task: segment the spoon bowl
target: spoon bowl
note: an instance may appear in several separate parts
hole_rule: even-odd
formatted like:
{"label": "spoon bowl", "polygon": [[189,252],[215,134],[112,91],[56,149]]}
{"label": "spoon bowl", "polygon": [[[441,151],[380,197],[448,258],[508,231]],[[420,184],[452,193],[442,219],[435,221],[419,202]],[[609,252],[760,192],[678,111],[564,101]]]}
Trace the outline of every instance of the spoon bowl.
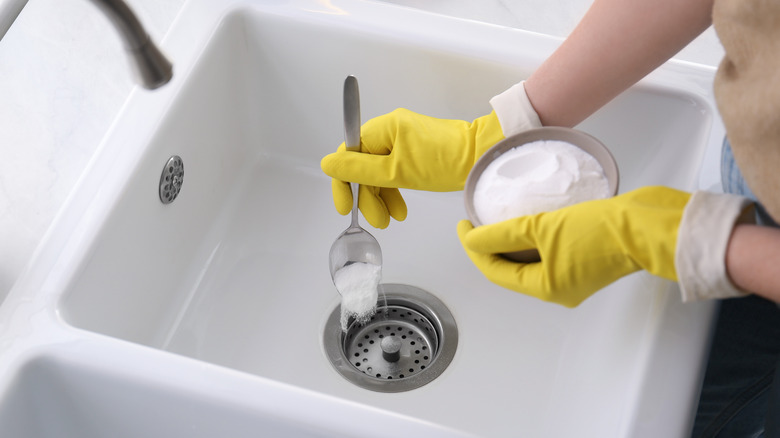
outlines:
{"label": "spoon bowl", "polygon": [[381,267],[382,263],[382,258],[381,249],[377,240],[367,231],[359,226],[350,226],[336,238],[330,249],[329,258],[329,266],[331,275],[335,283],[335,278],[336,272],[345,267],[355,263],[364,263],[376,265]]}

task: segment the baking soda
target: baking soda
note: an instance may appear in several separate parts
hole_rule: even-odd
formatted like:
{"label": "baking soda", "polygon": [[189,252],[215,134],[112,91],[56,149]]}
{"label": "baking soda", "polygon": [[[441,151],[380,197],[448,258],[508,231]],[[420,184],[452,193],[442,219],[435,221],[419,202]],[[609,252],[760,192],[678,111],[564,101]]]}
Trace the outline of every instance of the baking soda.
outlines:
{"label": "baking soda", "polygon": [[347,265],[334,273],[334,283],[341,296],[341,312],[340,321],[343,332],[347,330],[349,318],[353,316],[358,324],[366,324],[375,313],[378,297],[378,286],[381,275],[381,266],[360,262]]}
{"label": "baking soda", "polygon": [[578,202],[609,197],[610,193],[607,179],[601,166],[595,158],[578,147],[562,141],[536,141],[509,150],[488,165],[477,182],[474,194],[474,207],[477,215],[482,224],[490,224],[517,217],[555,210]]}

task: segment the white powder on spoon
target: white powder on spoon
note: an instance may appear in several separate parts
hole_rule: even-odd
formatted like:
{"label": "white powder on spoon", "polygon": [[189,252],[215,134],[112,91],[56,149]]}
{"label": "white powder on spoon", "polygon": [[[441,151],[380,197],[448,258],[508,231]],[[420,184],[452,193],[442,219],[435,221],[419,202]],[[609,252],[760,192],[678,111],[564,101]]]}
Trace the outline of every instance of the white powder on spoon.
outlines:
{"label": "white powder on spoon", "polygon": [[381,275],[381,266],[359,262],[350,264],[338,270],[334,275],[334,283],[341,296],[341,312],[340,321],[342,330],[346,332],[350,316],[354,317],[359,324],[365,324],[375,314],[378,297],[378,286]]}
{"label": "white powder on spoon", "polygon": [[601,166],[595,158],[578,147],[562,141],[541,141],[533,142],[516,147],[504,153],[486,167],[476,184],[474,195],[474,207],[481,224],[490,224],[517,217],[555,210],[573,204],[594,199],[606,198],[610,196],[608,182]]}

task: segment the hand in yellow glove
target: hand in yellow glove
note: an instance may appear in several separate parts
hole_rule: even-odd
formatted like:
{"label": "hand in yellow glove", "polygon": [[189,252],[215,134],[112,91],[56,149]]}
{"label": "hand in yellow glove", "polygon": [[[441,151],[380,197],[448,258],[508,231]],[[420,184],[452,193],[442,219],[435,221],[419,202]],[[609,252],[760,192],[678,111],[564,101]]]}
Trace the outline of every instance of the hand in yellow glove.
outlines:
{"label": "hand in yellow glove", "polygon": [[[695,193],[696,201],[690,207],[691,194],[664,187],[645,187],[613,198],[585,202],[550,212],[516,218],[490,225],[474,228],[467,220],[458,223],[458,234],[469,257],[490,281],[506,288],[569,307],[576,306],[600,289],[627,274],[643,269],[661,277],[676,281],[681,278],[684,299],[688,301],[703,298],[734,296],[741,294],[728,281],[725,271],[725,251],[731,229],[745,206],[745,200],[731,195]],[[539,249],[541,262],[526,264],[509,261],[498,254],[533,248]]]}
{"label": "hand in yellow glove", "polygon": [[452,191],[461,190],[470,171],[477,159],[496,143],[508,136],[529,128],[542,126],[539,118],[530,103],[522,81],[489,101],[495,110],[489,114],[472,121],[437,119],[402,109],[368,120],[361,129],[361,152],[346,152],[343,142],[337,152],[326,156],[321,162],[322,170],[332,178],[332,192],[337,211],[344,215],[350,212],[352,205],[352,195],[347,181],[361,184],[359,206],[368,222],[378,228],[388,227],[391,216],[401,222],[407,215],[406,205],[398,189],[402,188],[431,191]]}
{"label": "hand in yellow glove", "polygon": [[454,191],[462,189],[469,172],[478,158],[496,143],[504,138],[499,122],[494,113],[479,118],[470,123],[462,120],[449,120],[433,118],[404,109],[398,109],[392,112],[372,119],[365,123],[361,129],[361,152],[346,152],[343,142],[337,152],[324,157],[321,163],[322,170],[333,178],[332,185],[333,197],[337,210],[342,214],[348,214],[352,207],[352,195],[347,181],[361,184],[360,199],[360,208],[369,223],[378,228],[388,227],[390,215],[397,220],[404,220],[407,213],[405,203],[399,192],[399,188],[433,191]]}

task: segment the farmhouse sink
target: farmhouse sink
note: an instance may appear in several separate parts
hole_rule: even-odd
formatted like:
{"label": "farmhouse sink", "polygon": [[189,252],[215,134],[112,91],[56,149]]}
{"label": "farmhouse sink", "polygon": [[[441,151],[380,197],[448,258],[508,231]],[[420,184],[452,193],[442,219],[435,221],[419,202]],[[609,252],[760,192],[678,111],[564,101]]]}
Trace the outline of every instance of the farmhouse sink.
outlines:
{"label": "farmhouse sink", "polygon": [[[690,427],[713,310],[711,303],[682,304],[675,284],[639,272],[618,281],[572,310],[501,289],[486,280],[463,253],[455,231],[456,222],[465,216],[461,193],[404,192],[409,208],[408,220],[372,232],[384,249],[383,283],[411,285],[439,298],[457,323],[457,348],[448,367],[434,380],[416,389],[390,394],[360,388],[337,373],[322,342],[328,319],[340,301],[328,273],[328,247],[349,222],[333,209],[329,179],[320,171],[319,160],[342,142],[341,96],[343,80],[350,73],[360,80],[363,121],[402,106],[434,117],[472,119],[490,111],[488,99],[529,75],[561,41],[541,35],[359,0],[294,0],[264,1],[192,0],[185,6],[162,46],[174,61],[175,79],[158,92],[134,91],[48,235],[29,269],[0,309],[0,320],[8,324],[0,333],[0,422],[35,436],[56,436],[29,419],[42,416],[74,436],[102,436],[113,427],[133,431],[125,436],[146,436],[157,431],[180,436],[195,418],[204,437],[230,423],[229,436],[250,436],[253,430],[272,430],[279,436],[527,436],[633,437],[686,436]],[[603,140],[617,158],[624,192],[651,183],[689,190],[712,184],[716,173],[710,163],[723,132],[710,93],[712,69],[671,61],[577,127]],[[160,184],[173,156],[184,171],[178,195],[161,203]],[[138,423],[137,418],[154,418],[155,430]],[[106,413],[98,419],[87,415],[94,409]]]}

